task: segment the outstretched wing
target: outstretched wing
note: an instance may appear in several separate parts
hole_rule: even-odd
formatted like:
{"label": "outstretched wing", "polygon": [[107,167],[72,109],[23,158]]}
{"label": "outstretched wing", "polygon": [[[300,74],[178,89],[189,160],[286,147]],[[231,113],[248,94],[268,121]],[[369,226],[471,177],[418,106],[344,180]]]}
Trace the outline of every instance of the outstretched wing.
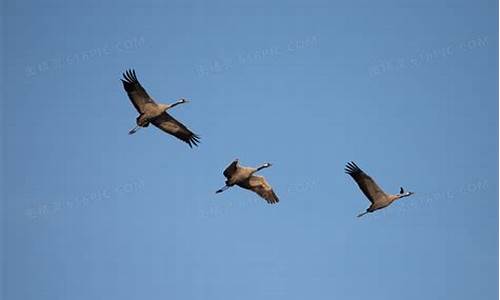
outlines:
{"label": "outstretched wing", "polygon": [[121,79],[125,90],[127,93],[132,103],[136,109],[140,114],[144,113],[144,108],[145,104],[150,103],[154,103],[154,100],[150,97],[142,86],[137,79],[135,72],[135,70],[127,70],[123,75],[124,79]]}
{"label": "outstretched wing", "polygon": [[245,181],[239,185],[244,188],[251,190],[256,193],[263,198],[270,204],[274,204],[279,202],[279,198],[275,193],[272,188],[267,182],[264,177],[255,175],[253,175]]}
{"label": "outstretched wing", "polygon": [[237,169],[238,160],[236,159],[223,171],[223,175],[227,178],[229,179],[234,173]]}
{"label": "outstretched wing", "polygon": [[345,172],[351,176],[356,182],[366,197],[374,204],[379,198],[386,196],[384,192],[377,184],[372,178],[365,173],[353,162],[349,162],[345,168]]}
{"label": "outstretched wing", "polygon": [[191,148],[194,144],[196,147],[199,142],[199,137],[191,131],[185,126],[164,111],[161,115],[151,120],[151,123],[163,131],[174,136],[183,141],[187,143]]}

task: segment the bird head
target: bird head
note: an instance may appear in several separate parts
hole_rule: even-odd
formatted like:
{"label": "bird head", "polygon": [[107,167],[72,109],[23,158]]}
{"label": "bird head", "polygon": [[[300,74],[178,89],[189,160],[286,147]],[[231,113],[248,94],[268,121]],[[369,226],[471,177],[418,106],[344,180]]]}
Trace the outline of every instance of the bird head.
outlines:
{"label": "bird head", "polygon": [[263,166],[264,167],[266,168],[272,166],[272,164],[270,163],[264,163]]}
{"label": "bird head", "polygon": [[405,192],[405,189],[404,191],[403,187],[400,188],[399,198],[406,197],[410,196],[414,194],[414,192]]}

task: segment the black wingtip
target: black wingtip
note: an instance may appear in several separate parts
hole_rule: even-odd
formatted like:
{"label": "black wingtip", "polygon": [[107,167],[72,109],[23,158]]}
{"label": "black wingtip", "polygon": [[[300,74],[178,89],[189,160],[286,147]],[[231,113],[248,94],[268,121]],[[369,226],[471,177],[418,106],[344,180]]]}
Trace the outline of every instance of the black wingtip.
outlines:
{"label": "black wingtip", "polygon": [[194,134],[186,141],[191,148],[193,147],[193,145],[197,147],[200,142],[200,137],[198,135]]}
{"label": "black wingtip", "polygon": [[359,172],[362,170],[352,161],[351,161],[346,164],[344,169],[345,173],[351,175],[355,173]]}
{"label": "black wingtip", "polygon": [[124,77],[126,82],[129,83],[131,83],[138,82],[136,74],[134,69],[129,69],[124,72],[126,73],[122,73],[123,77]]}

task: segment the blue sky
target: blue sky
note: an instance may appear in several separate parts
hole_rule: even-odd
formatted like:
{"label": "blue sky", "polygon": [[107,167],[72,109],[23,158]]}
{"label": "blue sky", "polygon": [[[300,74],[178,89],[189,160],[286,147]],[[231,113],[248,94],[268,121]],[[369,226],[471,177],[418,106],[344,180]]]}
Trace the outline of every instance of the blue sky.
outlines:
{"label": "blue sky", "polygon": [[[498,299],[498,1],[227,1],[123,1],[109,4],[99,1],[7,1],[3,3],[2,73],[3,231],[3,292],[6,299],[365,299]],[[202,144],[195,150],[151,127],[129,137],[128,130],[134,125],[136,114],[118,80],[127,68],[135,68],[139,79],[156,100],[169,103],[183,96],[192,102],[175,108],[171,113],[201,136]],[[252,193],[234,188],[216,196],[214,191],[223,185],[222,170],[234,157],[251,166],[270,161],[274,166],[263,171],[282,201],[271,207]],[[396,193],[401,185],[417,194],[378,213],[356,218],[369,204],[350,177],[343,173],[344,164],[353,159],[388,192]]]}

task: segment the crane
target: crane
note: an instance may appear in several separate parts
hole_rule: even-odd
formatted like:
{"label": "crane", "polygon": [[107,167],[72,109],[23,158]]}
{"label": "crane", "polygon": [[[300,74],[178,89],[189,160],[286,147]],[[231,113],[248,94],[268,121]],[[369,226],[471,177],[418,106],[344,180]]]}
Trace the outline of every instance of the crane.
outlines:
{"label": "crane", "polygon": [[258,167],[257,168],[245,167],[239,165],[239,160],[235,159],[223,172],[223,174],[227,179],[224,187],[216,191],[216,193],[220,193],[233,186],[236,185],[242,188],[250,190],[256,193],[270,204],[274,204],[279,202],[279,199],[265,178],[254,174],[262,169],[270,167],[271,163],[265,163]]}
{"label": "crane", "polygon": [[395,201],[404,197],[412,196],[413,192],[405,192],[401,186],[399,194],[394,195],[385,193],[377,184],[374,180],[358,167],[353,161],[347,163],[345,167],[345,172],[351,176],[356,182],[361,190],[371,203],[370,207],[364,212],[358,215],[359,218],[364,215],[386,207],[390,205]]}
{"label": "crane", "polygon": [[121,79],[125,90],[132,103],[140,115],[136,119],[136,125],[133,129],[129,131],[130,135],[135,133],[141,128],[148,127],[150,123],[167,133],[187,143],[192,148],[193,145],[197,146],[199,142],[199,136],[195,134],[184,125],[167,113],[168,110],[178,105],[183,104],[189,101],[183,98],[171,104],[156,103],[148,94],[138,80],[136,75],[135,70],[127,70],[123,75],[124,79]]}

